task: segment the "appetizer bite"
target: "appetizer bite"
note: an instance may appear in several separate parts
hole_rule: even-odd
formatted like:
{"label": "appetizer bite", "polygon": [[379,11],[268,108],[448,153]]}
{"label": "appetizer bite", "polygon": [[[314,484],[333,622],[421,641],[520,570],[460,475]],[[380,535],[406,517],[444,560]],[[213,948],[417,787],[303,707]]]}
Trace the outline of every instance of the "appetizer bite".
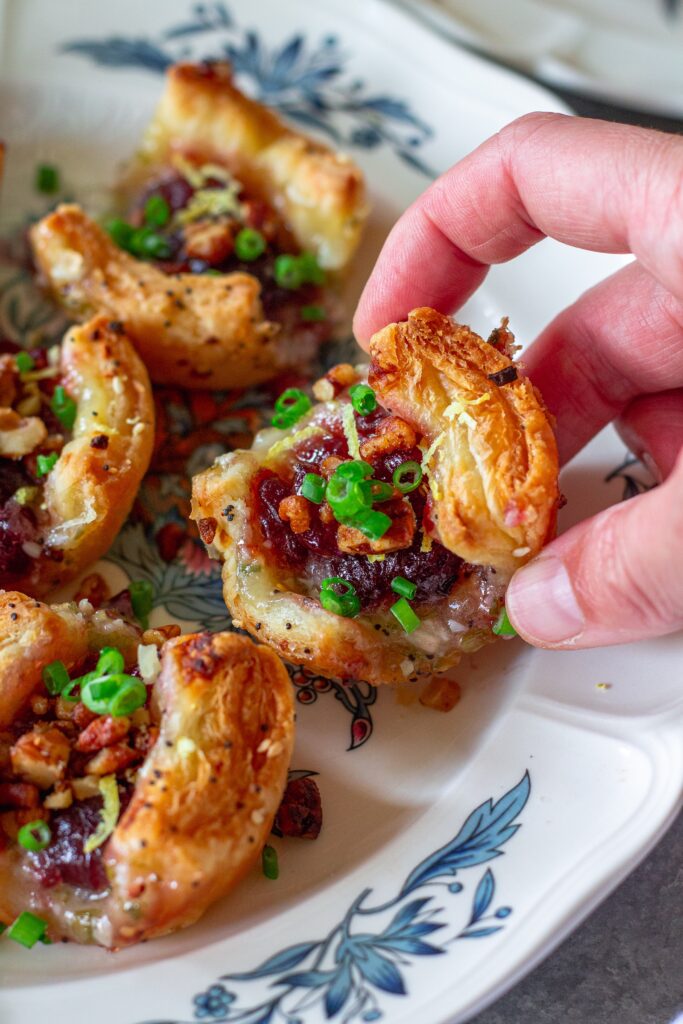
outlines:
{"label": "appetizer bite", "polygon": [[32,229],[31,238],[37,266],[53,294],[78,319],[99,310],[126,321],[154,381],[194,388],[242,387],[262,382],[287,369],[305,366],[321,342],[330,336],[337,314],[332,281],[347,265],[356,248],[367,211],[363,175],[350,160],[286,126],[272,111],[243,95],[233,84],[230,66],[224,63],[180,64],[169,70],[166,89],[139,153],[121,188],[128,217],[110,220],[105,232],[77,206],[61,206]]}
{"label": "appetizer bite", "polygon": [[251,450],[227,453],[193,480],[193,518],[210,553],[223,561],[224,599],[237,624],[270,645],[288,660],[327,676],[378,683],[412,681],[452,667],[466,653],[511,630],[504,611],[504,592],[513,571],[536,554],[554,533],[558,503],[558,462],[554,435],[540,396],[513,361],[513,338],[505,322],[486,341],[432,309],[416,309],[405,323],[391,324],[372,338],[370,371],[340,364],[314,385],[315,407],[305,393],[290,388],[277,401],[273,427],[258,434]]}
{"label": "appetizer bite", "polygon": [[0,893],[0,921],[12,927],[12,937],[29,946],[44,936],[118,948],[194,923],[212,903],[228,892],[259,858],[285,788],[293,741],[293,706],[289,676],[274,652],[230,633],[177,636],[178,627],[143,631],[112,609],[95,610],[88,601],[49,607],[16,592],[0,592]]}
{"label": "appetizer bite", "polygon": [[86,324],[69,329],[61,345],[49,349],[0,356],[0,586],[20,588],[31,595],[42,596],[73,578],[105,552],[129,512],[151,457],[153,442],[153,405],[148,376],[121,323],[100,315]]}

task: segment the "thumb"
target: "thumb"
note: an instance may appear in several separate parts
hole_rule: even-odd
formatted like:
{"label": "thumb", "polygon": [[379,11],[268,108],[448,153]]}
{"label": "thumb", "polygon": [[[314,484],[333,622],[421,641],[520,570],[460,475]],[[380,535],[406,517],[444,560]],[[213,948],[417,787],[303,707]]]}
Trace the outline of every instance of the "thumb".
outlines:
{"label": "thumb", "polygon": [[653,490],[607,510],[573,528],[546,547],[540,556],[514,574],[507,593],[506,606],[510,620],[523,638],[539,647],[570,649],[622,643],[664,634],[683,627],[683,451],[675,468],[664,484]]}

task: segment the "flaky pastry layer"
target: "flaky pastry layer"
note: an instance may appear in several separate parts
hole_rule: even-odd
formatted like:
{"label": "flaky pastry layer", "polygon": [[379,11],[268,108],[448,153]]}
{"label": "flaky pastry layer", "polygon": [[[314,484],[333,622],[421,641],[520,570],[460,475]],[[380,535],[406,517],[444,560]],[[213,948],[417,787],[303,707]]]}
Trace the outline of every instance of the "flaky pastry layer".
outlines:
{"label": "flaky pastry layer", "polygon": [[[34,559],[30,570],[23,579],[14,580],[12,584],[31,594],[43,596],[72,579],[106,552],[127,517],[151,458],[154,436],[154,408],[147,372],[121,325],[101,315],[68,331],[61,345],[60,366],[62,380],[78,406],[71,440],[64,446],[54,467],[46,478],[43,495],[44,545],[60,554],[58,558],[43,556]],[[107,447],[94,447],[90,442],[106,434]]]}
{"label": "flaky pastry layer", "polygon": [[[274,653],[236,634],[201,634],[176,637],[161,648],[161,669],[152,700],[159,717],[159,737],[140,770],[131,800],[103,849],[110,890],[94,903],[63,884],[51,890],[27,883],[28,874],[20,869],[16,847],[0,852],[0,921],[9,922],[28,907],[49,922],[50,935],[117,948],[173,931],[197,921],[209,905],[231,890],[259,857],[284,791],[294,738],[293,703],[289,675]],[[89,652],[116,645],[130,660],[131,644],[138,641],[140,632],[104,612],[85,611],[74,605],[46,606],[15,592],[0,592],[0,727],[8,725],[39,684],[43,667],[58,656],[69,670]]]}

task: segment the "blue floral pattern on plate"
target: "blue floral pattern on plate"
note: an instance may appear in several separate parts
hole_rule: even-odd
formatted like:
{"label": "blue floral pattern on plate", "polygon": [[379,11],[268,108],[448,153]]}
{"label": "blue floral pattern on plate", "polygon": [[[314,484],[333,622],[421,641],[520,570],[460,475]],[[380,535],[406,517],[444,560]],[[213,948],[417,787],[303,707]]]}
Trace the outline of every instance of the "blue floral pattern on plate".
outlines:
{"label": "blue floral pattern on plate", "polygon": [[113,36],[102,39],[79,39],[66,42],[64,52],[83,55],[98,64],[113,68],[137,68],[160,74],[178,60],[229,60],[241,82],[250,93],[304,127],[326,134],[336,145],[366,149],[388,146],[404,162],[420,173],[433,178],[433,173],[418,152],[433,135],[431,127],[415,114],[406,100],[382,93],[369,92],[363,80],[345,72],[348,55],[336,35],[329,35],[312,42],[299,32],[272,48],[256,30],[240,27],[224,3],[193,4],[187,21],[160,32],[156,38]]}
{"label": "blue floral pattern on plate", "polygon": [[[500,932],[513,909],[505,904],[495,907],[496,883],[492,869],[488,866],[472,889],[455,878],[501,856],[505,847],[522,825],[517,821],[530,796],[531,780],[526,772],[520,782],[495,802],[490,798],[472,811],[453,838],[416,865],[394,897],[380,904],[368,904],[372,889],[364,889],[352,903],[341,921],[322,939],[296,943],[272,955],[251,971],[223,975],[193,999],[194,1019],[231,1024],[303,1024],[322,1013],[327,1020],[337,1018],[344,1024],[375,1021],[384,1016],[384,996],[407,996],[408,990],[405,969],[415,957],[448,955],[454,942],[467,939],[482,939]],[[472,901],[465,923],[451,935],[435,937],[448,926],[437,917],[447,909],[435,904],[435,895],[414,895],[438,885],[452,896],[466,896]],[[272,993],[255,1003],[248,1000],[249,985],[267,979]],[[188,1021],[158,1021],[145,1024],[192,1024]]]}

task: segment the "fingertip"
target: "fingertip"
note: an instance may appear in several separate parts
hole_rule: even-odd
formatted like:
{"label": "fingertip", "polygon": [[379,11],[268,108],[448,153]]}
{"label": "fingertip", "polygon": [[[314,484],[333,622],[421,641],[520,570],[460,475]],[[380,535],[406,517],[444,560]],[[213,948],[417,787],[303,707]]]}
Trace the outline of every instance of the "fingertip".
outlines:
{"label": "fingertip", "polygon": [[541,556],[516,572],[512,579],[506,595],[506,608],[510,621],[522,638],[534,646],[553,648],[573,645],[573,641],[580,636],[584,626],[584,616],[575,594],[568,571],[560,559],[549,556]]}

